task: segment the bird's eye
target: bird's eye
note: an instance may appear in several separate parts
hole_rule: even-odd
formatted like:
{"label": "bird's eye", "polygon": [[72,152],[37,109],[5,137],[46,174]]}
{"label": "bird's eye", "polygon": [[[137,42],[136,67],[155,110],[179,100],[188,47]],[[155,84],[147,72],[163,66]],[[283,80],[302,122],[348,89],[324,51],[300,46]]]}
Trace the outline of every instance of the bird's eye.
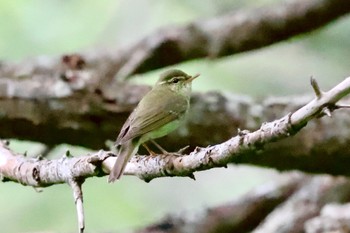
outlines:
{"label": "bird's eye", "polygon": [[178,83],[179,82],[179,78],[173,78],[172,82],[174,83]]}

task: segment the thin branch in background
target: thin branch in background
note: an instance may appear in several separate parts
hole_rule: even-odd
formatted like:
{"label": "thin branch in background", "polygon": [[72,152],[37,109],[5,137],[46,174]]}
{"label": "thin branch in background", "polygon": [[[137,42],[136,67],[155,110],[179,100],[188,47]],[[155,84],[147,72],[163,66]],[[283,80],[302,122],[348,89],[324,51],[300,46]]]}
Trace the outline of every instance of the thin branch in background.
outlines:
{"label": "thin branch in background", "polygon": [[350,181],[343,177],[334,177],[326,175],[321,175],[311,176],[296,172],[291,173],[285,173],[276,179],[255,188],[249,192],[231,202],[194,213],[183,213],[171,214],[157,222],[136,231],[138,233],[166,233],[170,232],[187,233],[189,228],[194,233],[240,232],[268,233],[307,232],[305,233],[328,232],[348,232],[350,219],[349,212],[350,204],[342,204],[350,201]]}
{"label": "thin branch in background", "polygon": [[[143,73],[171,65],[199,58],[217,58],[264,47],[285,40],[294,36],[309,32],[320,28],[350,12],[350,6],[347,0],[292,0],[261,8],[235,12],[221,16],[189,23],[183,26],[169,27],[162,29],[151,34],[130,47],[121,49],[98,49],[87,52],[76,53],[59,57],[40,57],[18,63],[2,62],[0,69],[1,84],[4,89],[0,96],[9,98],[16,97],[25,99],[50,98],[60,98],[74,95],[78,90],[84,90],[92,92],[99,91],[103,95],[114,81],[115,75],[123,79],[137,73]],[[38,88],[34,83],[40,83],[43,88]],[[13,88],[19,85],[24,87]]]}
{"label": "thin branch in background", "polygon": [[[123,79],[137,73],[141,73],[186,61],[199,58],[216,58],[256,49],[270,45],[285,40],[294,36],[313,31],[346,14],[350,11],[350,6],[346,0],[311,0],[307,1],[299,0],[293,0],[276,4],[261,8],[232,12],[228,14],[210,19],[197,21],[183,26],[168,27],[150,35],[124,51],[121,61],[116,71],[117,77]],[[111,76],[105,81],[105,85],[111,83]]]}

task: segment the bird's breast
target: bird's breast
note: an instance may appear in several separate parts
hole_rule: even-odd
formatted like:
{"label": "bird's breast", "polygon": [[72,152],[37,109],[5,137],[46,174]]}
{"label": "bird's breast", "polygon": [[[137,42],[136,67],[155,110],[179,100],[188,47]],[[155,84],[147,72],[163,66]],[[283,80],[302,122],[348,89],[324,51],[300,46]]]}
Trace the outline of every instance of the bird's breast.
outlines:
{"label": "bird's breast", "polygon": [[140,138],[140,142],[141,144],[147,141],[161,137],[162,137],[168,134],[178,128],[181,122],[181,119],[177,119],[177,120],[172,121],[165,125],[157,129],[152,131],[145,134]]}

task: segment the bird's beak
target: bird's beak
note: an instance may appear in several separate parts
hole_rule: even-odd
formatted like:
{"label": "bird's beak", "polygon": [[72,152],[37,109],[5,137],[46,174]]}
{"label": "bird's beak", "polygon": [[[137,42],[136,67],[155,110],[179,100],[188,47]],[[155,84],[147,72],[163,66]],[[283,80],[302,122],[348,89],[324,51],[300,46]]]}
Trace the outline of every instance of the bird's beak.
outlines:
{"label": "bird's beak", "polygon": [[187,80],[186,79],[186,83],[192,82],[193,80],[200,76],[200,74],[197,74],[191,77]]}

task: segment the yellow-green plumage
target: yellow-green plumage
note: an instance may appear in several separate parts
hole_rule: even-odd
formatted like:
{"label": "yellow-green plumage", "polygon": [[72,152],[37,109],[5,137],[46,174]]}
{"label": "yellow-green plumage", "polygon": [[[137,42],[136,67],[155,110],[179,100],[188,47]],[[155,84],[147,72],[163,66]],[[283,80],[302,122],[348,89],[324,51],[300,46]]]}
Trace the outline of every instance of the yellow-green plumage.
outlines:
{"label": "yellow-green plumage", "polygon": [[124,170],[127,163],[130,159],[137,151],[139,146],[143,143],[166,135],[177,128],[181,122],[189,108],[189,104],[192,80],[198,76],[190,76],[179,70],[169,70],[161,75],[161,77],[151,91],[146,94],[124,124],[116,141],[116,146],[120,147],[117,160],[109,176],[109,182],[112,182],[120,178]]}

